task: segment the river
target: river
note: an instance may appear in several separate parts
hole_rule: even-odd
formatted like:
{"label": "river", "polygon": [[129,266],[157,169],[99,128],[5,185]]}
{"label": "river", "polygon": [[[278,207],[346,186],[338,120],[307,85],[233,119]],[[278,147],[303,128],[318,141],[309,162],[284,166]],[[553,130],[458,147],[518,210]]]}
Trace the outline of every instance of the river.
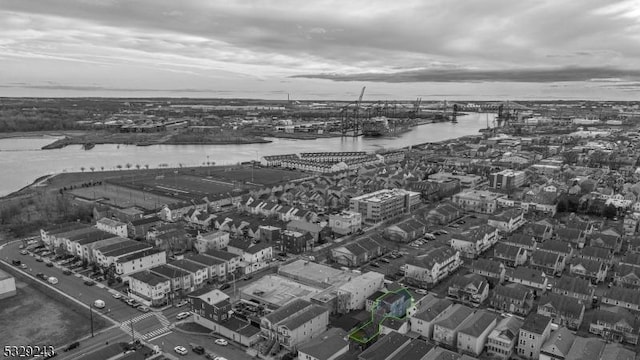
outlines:
{"label": "river", "polygon": [[490,123],[496,114],[471,113],[458,117],[458,123],[437,123],[418,126],[394,138],[327,138],[311,140],[272,139],[273,143],[233,145],[158,145],[142,147],[131,145],[117,145],[113,144],[97,145],[92,150],[83,150],[80,145],[72,145],[61,149],[39,150],[44,146],[56,140],[54,137],[20,138],[0,139],[0,196],[4,196],[29,184],[40,176],[64,172],[79,172],[83,166],[87,172],[93,166],[95,171],[115,169],[119,165],[132,164],[133,168],[137,165],[154,168],[161,164],[172,166],[198,166],[208,162],[214,162],[218,165],[227,165],[245,161],[256,160],[263,156],[290,153],[331,151],[375,151],[381,149],[393,149],[421,143],[441,141],[468,135],[476,135],[480,129],[486,127],[488,115]]}

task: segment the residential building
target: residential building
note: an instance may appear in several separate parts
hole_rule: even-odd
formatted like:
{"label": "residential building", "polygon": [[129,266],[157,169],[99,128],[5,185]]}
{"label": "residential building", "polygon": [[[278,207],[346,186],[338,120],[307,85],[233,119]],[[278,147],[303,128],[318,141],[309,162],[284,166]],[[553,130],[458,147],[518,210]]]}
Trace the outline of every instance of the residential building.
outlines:
{"label": "residential building", "polygon": [[130,242],[124,242],[98,248],[93,250],[96,255],[97,264],[106,268],[115,264],[117,260],[123,257],[139,252],[152,249],[151,245],[135,241]]}
{"label": "residential building", "polygon": [[410,322],[411,330],[419,334],[426,339],[431,339],[433,330],[434,322],[438,320],[440,315],[452,308],[454,303],[450,300],[446,299],[437,298],[432,295],[426,295],[431,297],[430,298],[422,302],[417,310],[410,318]]}
{"label": "residential building", "polygon": [[295,231],[286,230],[281,232],[280,247],[278,250],[284,252],[294,254],[301,254],[307,251],[312,250],[315,242],[313,236],[308,232],[303,233]]}
{"label": "residential building", "polygon": [[375,257],[382,256],[384,248],[382,239],[376,240],[376,236],[366,236],[348,244],[331,249],[331,256],[334,261],[342,265],[350,267],[358,267]]}
{"label": "residential building", "polygon": [[380,273],[370,271],[355,277],[333,290],[335,291],[339,300],[337,308],[337,313],[346,313],[355,310],[363,309],[367,298],[382,288],[384,284],[384,275]]}
{"label": "residential building", "polygon": [[540,352],[540,360],[565,360],[576,338],[576,336],[570,330],[565,327],[562,327],[552,333],[550,337],[543,345]]}
{"label": "residential building", "polygon": [[194,315],[193,319],[195,323],[199,324],[209,329],[216,331],[219,325],[230,319],[230,314],[232,310],[232,307],[229,296],[217,289],[212,290],[202,289],[203,290],[196,291],[188,295],[188,300],[191,305],[191,310]]}
{"label": "residential building", "polygon": [[498,316],[495,314],[485,310],[478,310],[463,323],[458,332],[457,341],[457,348],[460,352],[469,354],[473,356],[479,356],[483,351],[489,335],[496,326]]}
{"label": "residential building", "polygon": [[314,339],[301,345],[298,349],[298,360],[334,360],[346,353],[349,349],[349,343],[346,339],[348,334],[343,330],[338,328],[331,328]]}
{"label": "residential building", "polygon": [[601,336],[607,341],[622,342],[637,345],[640,332],[640,322],[636,316],[629,311],[619,307],[607,307],[595,310],[589,326],[589,332]]}
{"label": "residential building", "polygon": [[634,351],[624,348],[622,345],[614,343],[607,343],[604,348],[599,358],[603,360],[605,359],[610,360],[608,359],[617,360],[633,360],[636,358],[636,354]]}
{"label": "residential building", "polygon": [[0,299],[7,298],[16,295],[17,291],[16,289],[15,278],[6,272],[0,269]]}
{"label": "residential building", "polygon": [[525,264],[527,259],[527,251],[523,248],[516,246],[500,242],[494,247],[493,252],[493,259],[499,261],[503,264],[510,267],[516,267]]}
{"label": "residential building", "polygon": [[161,219],[155,215],[151,217],[143,218],[131,220],[127,225],[127,233],[130,238],[135,239],[144,239],[150,229],[163,223]]}
{"label": "residential building", "polygon": [[208,280],[209,270],[208,266],[194,262],[184,259],[175,260],[167,264],[172,267],[178,268],[186,272],[190,273],[191,277],[191,283],[194,288],[197,289],[203,286],[206,281]]}
{"label": "residential building", "polygon": [[578,258],[573,258],[575,259],[571,259],[570,266],[570,274],[590,281],[592,284],[596,284],[600,283],[604,281],[608,271],[609,267],[606,263],[599,261],[595,260]]}
{"label": "residential building", "polygon": [[482,304],[487,298],[489,294],[489,284],[486,279],[479,275],[471,273],[472,274],[458,275],[451,280],[448,290],[448,294],[449,296],[462,302],[476,307]]}
{"label": "residential building", "polygon": [[411,337],[395,332],[390,333],[381,337],[372,345],[358,355],[357,360],[377,360],[390,358],[401,351],[405,347],[409,345],[412,341]]}
{"label": "residential building", "polygon": [[101,230],[112,234],[121,237],[126,238],[128,235],[127,224],[119,221],[107,218],[102,218],[96,222],[96,227]]}
{"label": "residential building", "polygon": [[488,225],[492,226],[498,229],[501,233],[506,234],[512,233],[524,225],[526,221],[524,217],[524,212],[521,210],[509,209],[500,214],[494,215],[490,215],[488,221]]}
{"label": "residential building", "polygon": [[230,236],[229,232],[221,231],[214,231],[208,233],[202,234],[198,234],[194,242],[194,247],[199,254],[203,253],[209,250],[220,250],[224,248],[228,245],[230,240]]}
{"label": "residential building", "polygon": [[443,314],[434,324],[432,338],[435,343],[444,345],[452,348],[456,348],[457,342],[458,332],[467,318],[471,317],[473,315],[474,311],[470,308],[460,304],[455,304],[450,311]]}
{"label": "residential building", "polygon": [[581,249],[585,246],[586,240],[586,234],[583,230],[572,228],[557,228],[554,232],[554,238],[559,240],[573,244],[576,248]]}
{"label": "residential building", "polygon": [[281,346],[290,351],[295,351],[299,345],[319,336],[327,329],[329,318],[329,311],[327,308],[314,304],[302,299],[296,299],[291,301],[282,307],[269,314],[264,316],[261,321],[261,336],[272,343],[277,343]]}
{"label": "residential building", "polygon": [[603,340],[596,338],[586,338],[577,336],[574,341],[572,345],[570,350],[565,359],[568,360],[598,360],[602,359],[601,355],[604,350],[605,346],[605,342]]}
{"label": "residential building", "polygon": [[557,253],[538,249],[540,250],[534,250],[531,256],[530,261],[530,267],[534,269],[538,269],[544,271],[547,275],[552,276],[562,274],[565,266],[566,257]]}
{"label": "residential building", "polygon": [[[523,226],[521,230],[522,230],[522,234],[532,237],[534,241],[539,242],[545,242],[553,237],[553,227],[546,224],[536,223],[528,223]],[[534,250],[532,248],[527,250]]]}
{"label": "residential building", "polygon": [[493,290],[493,294],[490,301],[491,307],[501,311],[504,311],[518,315],[525,316],[529,314],[533,308],[533,300],[534,298],[533,291],[525,286],[518,284],[508,284],[506,285],[499,285]]}
{"label": "residential building", "polygon": [[525,180],[525,171],[519,171],[508,169],[506,169],[495,173],[491,173],[489,177],[489,183],[490,187],[494,188],[503,189],[516,189],[520,187],[524,184]]}
{"label": "residential building", "polygon": [[486,251],[491,247],[498,242],[498,230],[492,226],[486,225],[482,225],[470,229],[460,234],[452,234],[450,243],[452,248],[458,251],[460,251],[461,255],[470,258],[475,258]]}
{"label": "residential building", "polygon": [[498,199],[504,198],[508,195],[495,193],[487,191],[475,190],[467,190],[453,196],[452,201],[463,209],[468,211],[472,211],[480,213],[491,214],[497,210]]}
{"label": "residential building", "polygon": [[488,355],[505,360],[510,359],[515,349],[520,328],[522,327],[523,321],[514,316],[509,316],[500,320],[488,336],[486,347]]}
{"label": "residential building", "polygon": [[142,270],[146,270],[159,265],[166,264],[166,253],[164,250],[156,249],[149,249],[122,257],[116,260],[115,265],[115,271],[119,276],[123,277]]}
{"label": "residential building", "polygon": [[577,299],[587,306],[590,304],[594,294],[595,288],[591,286],[589,281],[585,279],[576,277],[568,276],[566,275],[557,280],[553,287],[553,293]]}
{"label": "residential building", "polygon": [[379,223],[399,216],[408,213],[416,208],[421,202],[420,193],[399,189],[384,189],[375,192],[355,197],[350,199],[350,211],[360,213],[364,222],[371,224]]}
{"label": "residential building", "polygon": [[570,243],[564,241],[556,240],[547,240],[539,245],[538,249],[558,254],[563,256],[566,258],[570,258],[573,256],[574,250]]}
{"label": "residential building", "polygon": [[176,297],[178,298],[191,292],[195,289],[192,283],[192,274],[179,268],[170,266],[165,264],[166,265],[160,265],[150,269],[149,271],[166,279],[170,280],[170,300],[173,301]]}
{"label": "residential building", "polygon": [[143,270],[129,275],[129,296],[149,306],[160,306],[165,305],[169,302],[171,290],[170,280],[147,270]]}
{"label": "residential building", "polygon": [[425,287],[432,286],[448,276],[461,266],[462,263],[459,252],[448,247],[432,247],[425,252],[413,258],[407,260],[405,272],[405,278],[407,282],[415,285]]}
{"label": "residential building", "polygon": [[342,235],[346,235],[355,233],[362,229],[362,214],[358,212],[352,211],[343,211],[336,214],[329,214],[329,227],[336,233]]}
{"label": "residential building", "polygon": [[247,241],[239,239],[234,239],[228,244],[227,251],[233,254],[240,255],[244,263],[242,266],[244,273],[251,273],[265,267],[269,261],[273,258],[273,250],[272,245],[265,242],[254,243],[253,241]]}
{"label": "residential building", "polygon": [[532,313],[526,317],[519,333],[517,349],[517,355],[520,357],[531,360],[539,358],[540,352],[543,344],[546,342],[550,335],[551,329],[551,318],[536,313]]}
{"label": "residential building", "polygon": [[600,232],[595,232],[597,233],[592,233],[587,236],[588,241],[590,246],[598,247],[606,249],[615,254],[620,252],[622,244],[622,240],[621,236],[608,234]]}
{"label": "residential building", "polygon": [[419,238],[425,235],[427,227],[427,224],[417,218],[411,217],[396,223],[393,225],[387,227],[384,231],[388,239],[392,241],[402,242],[406,243]]}
{"label": "residential building", "polygon": [[507,272],[507,280],[511,282],[521,284],[530,287],[534,289],[534,296],[546,290],[548,281],[547,277],[543,271],[523,266],[521,266],[515,269],[509,269]]}
{"label": "residential building", "polygon": [[196,254],[185,257],[185,259],[191,262],[204,266],[208,267],[208,279],[212,281],[216,281],[221,282],[225,281],[227,277],[226,266],[226,262],[222,260],[202,254]]}
{"label": "residential building", "polygon": [[640,292],[635,289],[630,289],[619,287],[612,287],[605,292],[600,301],[604,304],[613,305],[632,310],[636,311],[640,311]]}
{"label": "residential building", "polygon": [[225,269],[224,273],[227,274],[235,273],[240,264],[242,258],[241,256],[227,251],[221,250],[207,250],[203,255],[221,261],[225,264]]}
{"label": "residential building", "polygon": [[492,286],[503,283],[505,279],[505,275],[506,271],[505,267],[502,263],[488,259],[481,258],[473,261],[470,267],[471,272],[482,276],[486,278]]}
{"label": "residential building", "polygon": [[614,277],[615,283],[624,287],[631,288],[636,288],[636,289],[640,287],[640,267],[627,264],[621,264],[616,268]]}
{"label": "residential building", "polygon": [[585,305],[577,299],[570,297],[553,293],[547,293],[541,297],[538,304],[537,313],[551,318],[553,322],[559,326],[563,326],[576,331],[580,326],[584,317]]}

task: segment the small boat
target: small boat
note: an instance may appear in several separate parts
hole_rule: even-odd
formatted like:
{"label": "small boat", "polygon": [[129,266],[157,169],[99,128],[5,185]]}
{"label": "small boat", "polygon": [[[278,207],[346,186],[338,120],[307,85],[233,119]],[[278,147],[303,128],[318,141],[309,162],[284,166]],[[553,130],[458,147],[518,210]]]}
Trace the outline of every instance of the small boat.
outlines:
{"label": "small boat", "polygon": [[86,150],[90,150],[95,147],[95,144],[93,143],[87,143],[83,144],[83,149]]}

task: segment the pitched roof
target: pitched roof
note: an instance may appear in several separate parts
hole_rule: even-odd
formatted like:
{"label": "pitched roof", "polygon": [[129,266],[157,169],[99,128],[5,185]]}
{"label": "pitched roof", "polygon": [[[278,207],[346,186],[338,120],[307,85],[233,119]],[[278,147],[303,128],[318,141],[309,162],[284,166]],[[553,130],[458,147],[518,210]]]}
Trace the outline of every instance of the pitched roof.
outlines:
{"label": "pitched roof", "polygon": [[511,271],[510,275],[512,278],[534,282],[539,284],[543,284],[546,278],[545,279],[544,273],[540,270],[533,269],[525,266],[519,266]]}
{"label": "pitched roof", "polygon": [[475,312],[470,308],[466,306],[459,304],[455,304],[449,313],[446,314],[438,321],[434,323],[447,329],[455,329],[463,323],[463,321]]}
{"label": "pitched roof", "polygon": [[345,331],[339,328],[330,328],[330,329],[321,334],[317,337],[301,345],[298,349],[302,353],[307,354],[318,360],[326,360],[333,356],[337,352],[344,348],[345,346],[348,347],[349,343],[345,338],[347,334]]}
{"label": "pitched roof", "polygon": [[435,247],[428,250],[427,252],[407,260],[407,264],[409,264],[420,267],[428,269],[432,269],[434,265],[442,263],[456,255],[457,252],[453,249],[449,247],[444,246],[442,247]]}
{"label": "pitched roof", "polygon": [[515,260],[522,252],[522,248],[504,243],[497,243],[494,248],[494,257],[505,259]]}
{"label": "pitched roof", "polygon": [[604,340],[597,338],[590,338],[576,337],[576,338],[570,350],[565,359],[566,360],[599,360],[602,352],[604,350],[605,344]]}
{"label": "pitched roof", "polygon": [[490,337],[495,338],[505,338],[509,341],[513,341],[517,338],[519,331],[524,321],[516,317],[511,316],[500,320],[490,335]]}
{"label": "pitched roof", "polygon": [[479,310],[465,321],[459,330],[459,333],[463,333],[474,337],[478,337],[488,329],[486,328],[492,328],[495,326],[497,318],[497,314],[492,313],[485,310]]}
{"label": "pitched roof", "polygon": [[555,252],[565,254],[569,254],[573,251],[570,243],[564,241],[551,239],[544,242],[539,246],[539,249]]}
{"label": "pitched roof", "polygon": [[450,307],[454,303],[448,299],[441,299],[437,298],[429,302],[422,304],[419,309],[412,317],[429,322],[433,320],[445,310]]}
{"label": "pitched roof", "polygon": [[516,234],[511,234],[511,235],[507,237],[507,239],[502,241],[502,242],[516,245],[516,246],[520,245],[529,248],[531,248],[535,246],[535,242],[534,238],[530,235],[522,234],[518,233]]}
{"label": "pitched roof", "polygon": [[571,292],[584,295],[589,295],[593,292],[593,288],[590,286],[590,282],[588,280],[576,277],[569,276],[564,274],[560,279],[557,280],[554,286],[554,290]]}
{"label": "pitched roof", "polygon": [[555,293],[547,293],[541,297],[539,303],[538,308],[543,307],[551,307],[556,310],[558,314],[562,315],[576,319],[580,317],[585,308],[584,304],[575,298],[567,296],[560,295]]}
{"label": "pitched roof", "polygon": [[565,327],[562,327],[552,333],[550,337],[544,344],[541,349],[542,352],[559,356],[559,357],[564,358],[569,352],[575,340],[576,336],[570,330]]}
{"label": "pitched roof", "polygon": [[521,329],[533,333],[538,334],[542,334],[546,328],[551,322],[551,318],[546,316],[541,315],[536,313],[530,313],[525,319],[523,325]]}
{"label": "pitched roof", "polygon": [[521,301],[532,291],[524,285],[513,283],[504,285],[498,285],[494,290],[494,296],[500,296],[520,301]]}
{"label": "pitched roof", "polygon": [[537,265],[547,267],[554,268],[559,261],[562,255],[552,252],[544,250],[534,250],[531,257],[530,261],[531,265]]}
{"label": "pitched roof", "polygon": [[612,256],[611,255],[610,251],[604,248],[592,246],[586,246],[581,250],[581,255],[587,257],[591,257],[601,259],[608,259]]}
{"label": "pitched roof", "polygon": [[478,270],[494,274],[500,274],[503,268],[501,262],[495,261],[488,259],[480,258],[473,261],[471,267],[472,270]]}
{"label": "pitched roof", "polygon": [[635,289],[630,289],[619,287],[614,287],[607,290],[603,297],[628,303],[638,305],[640,305],[640,292]]}

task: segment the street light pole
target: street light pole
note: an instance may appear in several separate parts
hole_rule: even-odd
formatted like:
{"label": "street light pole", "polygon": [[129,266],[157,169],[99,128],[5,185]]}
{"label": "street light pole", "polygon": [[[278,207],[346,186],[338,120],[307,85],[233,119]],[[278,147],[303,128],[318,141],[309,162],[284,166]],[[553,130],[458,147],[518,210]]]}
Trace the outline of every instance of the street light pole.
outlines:
{"label": "street light pole", "polygon": [[91,336],[93,339],[94,335],[93,316],[93,310],[92,312],[93,304],[90,303],[90,312],[91,330]]}

